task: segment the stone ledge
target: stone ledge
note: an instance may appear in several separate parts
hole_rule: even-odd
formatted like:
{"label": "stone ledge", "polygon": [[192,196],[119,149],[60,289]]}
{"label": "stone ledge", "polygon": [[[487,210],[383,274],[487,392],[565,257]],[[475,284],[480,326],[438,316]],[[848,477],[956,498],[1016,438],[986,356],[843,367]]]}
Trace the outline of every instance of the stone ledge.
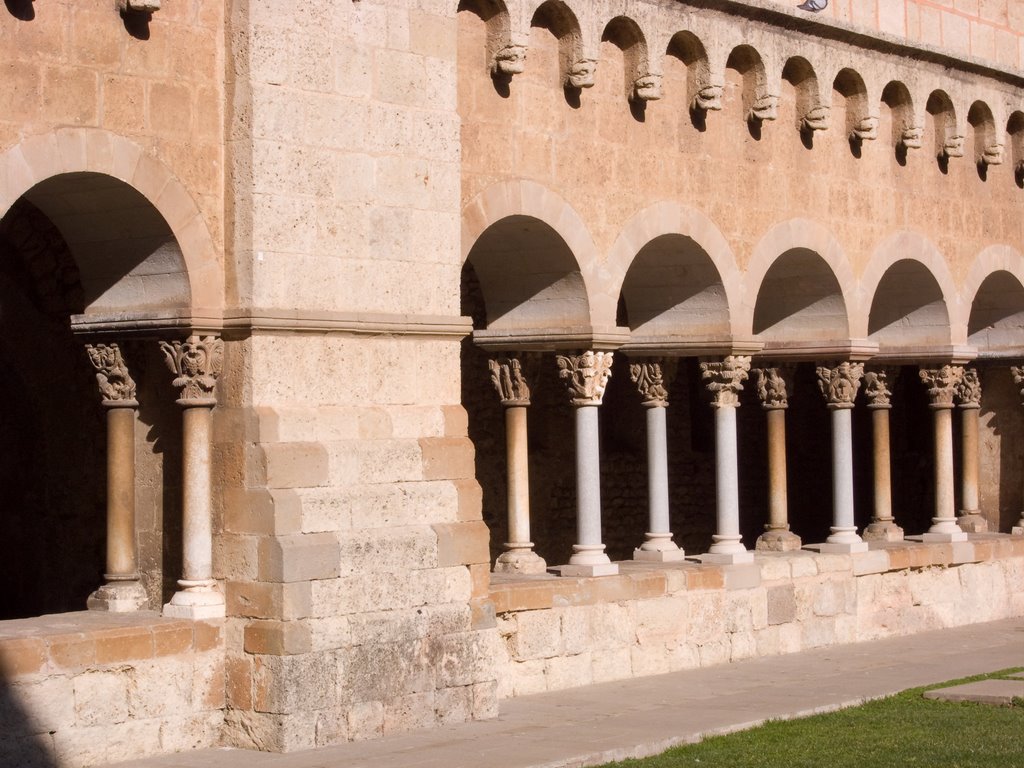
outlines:
{"label": "stone ledge", "polygon": [[127,662],[223,649],[224,643],[223,621],[186,621],[162,618],[158,613],[148,611],[129,614],[117,614],[83,611],[0,622],[0,670],[7,679],[73,673],[91,667],[100,667]]}
{"label": "stone ledge", "polygon": [[[993,533],[969,534],[969,541],[959,543],[871,542],[869,551],[852,555],[820,554],[805,550],[778,553],[756,552],[754,566],[728,566],[704,564],[690,561],[662,563],[619,561],[619,575],[591,578],[568,578],[547,574],[532,576],[492,573],[489,594],[497,614],[661,597],[681,591],[750,589],[764,584],[826,573],[848,573],[853,577],[902,570],[944,567],[1024,556],[1024,537]],[[739,574],[737,567],[751,570]]]}

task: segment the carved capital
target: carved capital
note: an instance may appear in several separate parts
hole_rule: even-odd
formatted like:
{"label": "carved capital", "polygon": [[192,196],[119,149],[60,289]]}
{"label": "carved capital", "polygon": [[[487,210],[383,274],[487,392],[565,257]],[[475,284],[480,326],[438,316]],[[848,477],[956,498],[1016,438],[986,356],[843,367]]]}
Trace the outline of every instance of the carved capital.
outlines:
{"label": "carved capital", "polygon": [[600,405],[610,376],[614,353],[586,351],[574,356],[557,355],[556,360],[559,370],[559,377],[564,380],[573,406]]}
{"label": "carved capital", "polygon": [[771,94],[768,94],[757,97],[752,105],[748,116],[748,120],[757,121],[772,121],[777,119],[778,110],[779,96]]}
{"label": "carved capital", "polygon": [[522,372],[521,361],[517,358],[511,357],[504,359],[492,359],[488,361],[491,379],[503,406],[528,406],[530,402],[530,390]]}
{"label": "carved capital", "polygon": [[136,385],[129,372],[118,344],[97,344],[85,346],[90,362],[96,370],[96,379],[103,403],[109,407],[133,407],[137,405],[135,398],[136,392]]}
{"label": "carved capital", "polygon": [[739,393],[742,389],[742,382],[747,379],[751,361],[750,356],[728,356],[721,362],[700,362],[702,377],[708,390],[712,395],[712,407],[739,407]]}
{"label": "carved capital", "polygon": [[662,366],[657,362],[630,363],[630,378],[637,386],[639,392],[643,398],[643,406],[648,407],[668,407],[668,392],[664,384]]}
{"label": "carved capital", "polygon": [[595,82],[595,76],[597,65],[597,60],[586,58],[581,58],[574,62],[570,68],[567,77],[567,83],[568,87],[579,89],[591,88]]}
{"label": "carved capital", "polygon": [[864,371],[863,380],[865,395],[870,409],[891,409],[891,399],[892,393],[888,387],[889,372],[883,369]]}
{"label": "carved capital", "polygon": [[527,50],[524,45],[516,44],[509,44],[499,50],[495,54],[492,69],[492,74],[497,77],[509,78],[515,75],[523,73],[525,69]]}
{"label": "carved capital", "polygon": [[851,138],[857,142],[872,141],[877,139],[878,134],[879,118],[876,116],[865,116],[854,126],[851,132]]}
{"label": "carved capital", "polygon": [[919,373],[921,381],[928,387],[928,394],[931,408],[952,408],[954,395],[963,376],[964,370],[962,366],[945,365],[934,369],[921,369]]}
{"label": "carved capital", "polygon": [[190,336],[186,341],[160,342],[160,347],[164,355],[168,367],[175,376],[172,385],[182,390],[179,402],[185,405],[207,405],[211,406],[215,403],[214,392],[217,378],[222,371],[223,361],[223,340],[213,336]]}
{"label": "carved capital", "polygon": [[964,368],[962,376],[956,387],[955,396],[960,407],[964,409],[977,409],[981,407],[980,403],[982,395],[982,388],[977,368]]}
{"label": "carved capital", "polygon": [[864,367],[862,363],[855,363],[844,361],[834,368],[826,366],[819,366],[816,370],[818,378],[819,388],[826,400],[828,407],[832,409],[845,408],[853,408],[855,399],[859,389]]}
{"label": "carved capital", "polygon": [[662,82],[662,76],[658,74],[647,74],[636,79],[633,85],[632,92],[632,99],[639,101],[654,101],[659,100],[663,97]]}
{"label": "carved capital", "polygon": [[1024,366],[1010,366],[1010,371],[1013,382],[1019,389],[1019,394],[1024,404]]}
{"label": "carved capital", "polygon": [[788,408],[788,395],[786,378],[778,367],[752,369],[756,379],[757,393],[762,405],[765,410],[776,410]]}
{"label": "carved capital", "polygon": [[829,123],[830,107],[826,105],[817,105],[809,110],[802,118],[800,124],[801,130],[807,132],[827,131]]}

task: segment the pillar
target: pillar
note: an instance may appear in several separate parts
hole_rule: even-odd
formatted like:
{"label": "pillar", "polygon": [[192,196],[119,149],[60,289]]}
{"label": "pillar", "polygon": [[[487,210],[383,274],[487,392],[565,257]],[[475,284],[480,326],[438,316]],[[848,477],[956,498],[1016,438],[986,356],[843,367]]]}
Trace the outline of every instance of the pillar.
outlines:
{"label": "pillar", "polygon": [[736,433],[736,409],[739,405],[739,393],[742,389],[742,382],[747,379],[750,366],[750,356],[728,356],[721,362],[704,362],[700,364],[703,379],[712,397],[712,406],[715,410],[716,482],[716,529],[709,552],[699,558],[705,562],[733,564],[752,562],[753,554],[742,545],[739,523],[737,435]]}
{"label": "pillar", "polygon": [[967,540],[967,534],[957,525],[955,513],[952,418],[953,400],[956,388],[963,374],[963,367],[945,365],[939,368],[919,370],[920,378],[928,388],[929,406],[933,413],[934,443],[935,511],[930,530],[921,537],[923,541],[955,542]]}
{"label": "pillar", "polygon": [[874,512],[872,521],[865,529],[863,539],[870,541],[903,541],[905,532],[896,524],[892,513],[891,490],[890,422],[891,398],[892,394],[887,385],[888,372],[883,370],[865,371],[863,378],[865,393],[872,419],[873,453],[873,488]]}
{"label": "pillar", "polygon": [[224,597],[213,578],[212,555],[212,474],[211,470],[212,410],[216,403],[214,389],[222,368],[223,342],[219,338],[191,336],[184,342],[159,342],[168,366],[175,376],[172,385],[182,390],[177,403],[183,410],[182,498],[183,512],[183,573],[178,582],[180,588],[164,608],[164,615],[177,618],[202,619],[223,617],[225,613]]}
{"label": "pillar", "polygon": [[788,520],[788,505],[785,414],[788,407],[788,397],[786,380],[778,368],[755,368],[757,392],[767,419],[769,520],[765,527],[765,532],[758,537],[755,548],[760,551],[792,551],[801,549],[801,538],[790,531]]}
{"label": "pillar", "polygon": [[852,411],[863,372],[863,363],[842,362],[837,367],[819,366],[817,370],[819,386],[831,415],[832,443],[833,517],[831,533],[820,547],[821,552],[855,553],[866,551],[868,546],[857,533],[854,515],[852,427]]}
{"label": "pillar", "polygon": [[534,545],[530,538],[530,503],[529,488],[527,412],[530,401],[530,390],[522,372],[522,365],[517,357],[511,356],[504,359],[493,359],[488,361],[492,382],[503,406],[506,438],[508,542],[504,543],[505,551],[496,559],[494,570],[501,573],[538,574],[546,571],[546,562],[532,550]]}
{"label": "pillar", "polygon": [[[1010,371],[1014,383],[1019,389],[1019,394],[1024,402],[1024,366],[1011,366]],[[1022,510],[1020,520],[1011,529],[1012,534],[1017,535],[1024,535],[1024,512]]]}
{"label": "pillar", "polygon": [[661,363],[650,361],[630,365],[631,380],[637,385],[646,414],[648,477],[649,523],[644,542],[634,552],[634,560],[661,562],[684,560],[684,551],[673,542],[670,528],[666,412],[668,400]]}
{"label": "pillar", "polygon": [[148,603],[148,596],[140,581],[135,524],[135,452],[134,427],[138,403],[135,398],[136,387],[117,344],[86,345],[89,359],[96,371],[96,378],[106,413],[107,435],[107,526],[105,583],[87,598],[88,610],[118,612],[138,611]]}
{"label": "pillar", "polygon": [[961,486],[961,506],[957,520],[958,525],[963,531],[977,533],[988,531],[988,521],[981,515],[979,499],[979,432],[980,401],[982,393],[980,379],[976,368],[966,368],[955,392],[962,427]]}
{"label": "pillar", "polygon": [[575,413],[576,474],[577,486],[577,542],[568,565],[559,567],[562,576],[589,576],[612,575],[618,573],[618,566],[612,563],[605,552],[601,530],[600,463],[598,411],[611,371],[613,353],[586,351],[574,356],[556,355],[560,376],[566,384]]}

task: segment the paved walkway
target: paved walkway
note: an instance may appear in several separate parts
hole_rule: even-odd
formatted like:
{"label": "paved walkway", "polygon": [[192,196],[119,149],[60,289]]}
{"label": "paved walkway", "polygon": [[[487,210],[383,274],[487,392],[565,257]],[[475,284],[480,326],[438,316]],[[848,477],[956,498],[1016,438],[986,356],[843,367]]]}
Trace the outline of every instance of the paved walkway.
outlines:
{"label": "paved walkway", "polygon": [[917,686],[1024,665],[1024,618],[887,639],[658,676],[503,701],[498,719],[282,756],[221,748],[119,764],[119,768],[429,768],[575,768],[653,754],[677,744],[696,741],[706,735],[745,729],[771,718],[784,719],[840,708]]}

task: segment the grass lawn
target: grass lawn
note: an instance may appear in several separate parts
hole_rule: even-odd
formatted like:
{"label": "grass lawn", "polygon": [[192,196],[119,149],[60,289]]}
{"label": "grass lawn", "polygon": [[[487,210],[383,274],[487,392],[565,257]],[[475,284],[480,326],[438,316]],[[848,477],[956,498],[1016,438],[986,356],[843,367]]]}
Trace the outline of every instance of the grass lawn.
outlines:
{"label": "grass lawn", "polygon": [[674,768],[697,766],[704,768],[896,768],[910,765],[943,768],[1024,768],[1024,701],[1016,700],[1012,708],[970,703],[952,703],[923,699],[922,691],[977,680],[1003,677],[1020,669],[1014,669],[913,689],[891,697],[835,712],[792,721],[772,721],[761,727],[731,735],[711,737],[700,743],[675,748],[657,757],[611,764],[608,768]]}

